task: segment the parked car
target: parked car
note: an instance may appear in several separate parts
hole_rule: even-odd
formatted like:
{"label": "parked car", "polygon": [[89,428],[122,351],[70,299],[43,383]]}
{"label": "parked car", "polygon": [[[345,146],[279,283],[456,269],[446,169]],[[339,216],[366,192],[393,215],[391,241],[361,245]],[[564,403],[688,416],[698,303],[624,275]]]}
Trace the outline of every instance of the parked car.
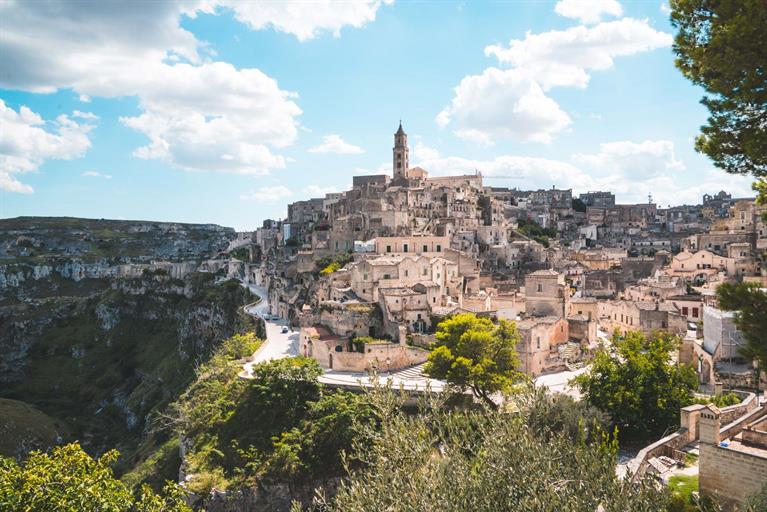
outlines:
{"label": "parked car", "polygon": [[698,329],[698,327],[696,323],[692,322],[688,322],[688,330],[695,331],[699,330]]}
{"label": "parked car", "polygon": [[287,326],[283,326],[281,332],[283,333],[287,333],[289,332],[289,328]]}

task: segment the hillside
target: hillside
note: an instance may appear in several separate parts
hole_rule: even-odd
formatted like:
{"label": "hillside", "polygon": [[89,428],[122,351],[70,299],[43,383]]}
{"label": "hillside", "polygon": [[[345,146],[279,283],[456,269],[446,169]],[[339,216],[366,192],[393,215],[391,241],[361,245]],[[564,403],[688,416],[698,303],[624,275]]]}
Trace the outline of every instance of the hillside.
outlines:
{"label": "hillside", "polygon": [[[139,452],[151,451],[165,439],[153,437],[153,419],[193,379],[195,366],[206,359],[219,342],[234,333],[260,329],[239,307],[254,299],[236,280],[227,280],[225,259],[213,271],[199,272],[199,265],[227,247],[235,231],[218,226],[61,218],[21,218],[0,220],[0,398],[15,400],[4,402],[7,435],[0,447],[0,454],[18,456],[28,448],[45,447],[58,437],[64,441],[79,440],[85,449],[96,455],[116,446],[123,454],[118,471],[130,469]],[[40,429],[26,428],[35,422]],[[24,443],[27,437],[37,442]]]}

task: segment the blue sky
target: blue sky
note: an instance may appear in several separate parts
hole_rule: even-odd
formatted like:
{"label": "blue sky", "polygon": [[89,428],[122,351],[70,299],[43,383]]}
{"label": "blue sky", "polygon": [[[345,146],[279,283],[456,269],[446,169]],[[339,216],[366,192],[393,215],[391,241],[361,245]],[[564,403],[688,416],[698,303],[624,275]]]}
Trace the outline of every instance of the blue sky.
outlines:
{"label": "blue sky", "polygon": [[555,185],[579,191],[613,189],[621,202],[645,201],[649,192],[662,206],[700,201],[700,196],[724,188],[740,195],[750,195],[748,180],[723,174],[692,149],[693,139],[707,114],[699,102],[702,92],[688,83],[674,67],[667,7],[658,1],[577,0],[492,2],[398,1],[234,2],[230,0],[204,0],[182,3],[7,2],[0,4],[0,142],[0,216],[53,215],[216,223],[249,230],[258,226],[264,218],[285,216],[286,203],[348,188],[355,174],[390,171],[392,137],[400,117],[410,138],[411,160],[436,175],[482,171],[488,184],[531,189]]}

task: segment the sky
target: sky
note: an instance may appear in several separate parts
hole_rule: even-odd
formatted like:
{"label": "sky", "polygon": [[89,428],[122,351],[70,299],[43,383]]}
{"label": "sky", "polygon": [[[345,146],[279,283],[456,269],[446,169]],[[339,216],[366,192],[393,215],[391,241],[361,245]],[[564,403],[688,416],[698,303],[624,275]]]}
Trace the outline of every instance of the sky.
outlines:
{"label": "sky", "polygon": [[285,218],[287,203],[349,189],[354,175],[391,172],[392,139],[400,120],[409,137],[411,166],[420,165],[433,176],[482,172],[487,185],[525,189],[572,188],[574,193],[611,189],[621,203],[646,202],[649,195],[661,206],[699,203],[702,195],[724,189],[743,197],[753,195],[747,178],[727,175],[694,150],[694,138],[707,116],[700,102],[702,90],[690,84],[675,68],[668,5],[659,0],[463,1],[360,0],[270,1],[209,0],[117,2],[0,0],[0,217],[34,215],[213,223],[252,231],[267,218]]}

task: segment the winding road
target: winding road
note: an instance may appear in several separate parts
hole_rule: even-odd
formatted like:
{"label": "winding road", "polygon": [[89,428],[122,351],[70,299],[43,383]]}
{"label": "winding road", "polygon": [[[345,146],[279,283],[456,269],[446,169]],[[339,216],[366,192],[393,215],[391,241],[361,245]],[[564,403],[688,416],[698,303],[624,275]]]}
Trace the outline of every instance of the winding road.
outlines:
{"label": "winding road", "polygon": [[[252,370],[254,365],[266,361],[299,355],[299,333],[291,330],[286,321],[282,320],[267,320],[266,317],[269,313],[268,295],[266,289],[252,284],[242,284],[261,299],[259,303],[245,308],[245,312],[254,317],[259,316],[264,318],[266,330],[266,338],[260,346],[243,366],[243,371],[238,375],[245,379],[253,378]],[[286,325],[289,329],[287,333],[281,332]]]}
{"label": "winding road", "polygon": [[[253,379],[253,366],[259,363],[271,360],[297,356],[299,352],[300,340],[299,332],[292,331],[285,320],[268,320],[269,312],[268,294],[266,289],[252,284],[242,284],[261,299],[257,304],[245,308],[246,313],[255,317],[264,317],[266,329],[266,338],[262,344],[245,363],[239,377],[246,379]],[[428,388],[434,392],[441,392],[447,384],[443,381],[429,378],[423,374],[423,364],[395,371],[378,373],[378,382],[385,384],[390,381],[392,388],[423,392]],[[350,388],[372,388],[375,384],[375,378],[365,373],[343,372],[327,369],[319,378],[320,382],[335,387]],[[586,368],[574,371],[542,375],[535,379],[536,386],[545,385],[552,391],[567,393],[579,399],[579,392],[567,383],[571,378],[586,371]],[[286,325],[290,330],[286,333],[281,332]]]}

